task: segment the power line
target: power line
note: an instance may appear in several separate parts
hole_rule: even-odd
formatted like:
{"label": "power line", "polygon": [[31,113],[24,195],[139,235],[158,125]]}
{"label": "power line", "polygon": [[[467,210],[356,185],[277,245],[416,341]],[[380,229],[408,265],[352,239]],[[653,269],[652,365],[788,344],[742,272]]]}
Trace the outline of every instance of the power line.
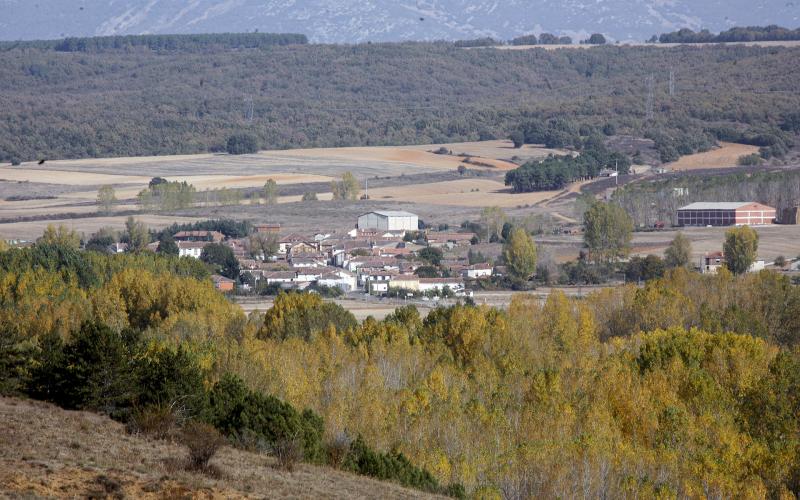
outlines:
{"label": "power line", "polygon": [[670,69],[669,80],[669,95],[672,97],[676,96],[675,95],[675,73],[673,69]]}
{"label": "power line", "polygon": [[647,88],[647,96],[645,105],[646,111],[646,120],[651,121],[654,117],[654,104],[655,78],[653,74],[650,74],[645,80],[645,84]]}

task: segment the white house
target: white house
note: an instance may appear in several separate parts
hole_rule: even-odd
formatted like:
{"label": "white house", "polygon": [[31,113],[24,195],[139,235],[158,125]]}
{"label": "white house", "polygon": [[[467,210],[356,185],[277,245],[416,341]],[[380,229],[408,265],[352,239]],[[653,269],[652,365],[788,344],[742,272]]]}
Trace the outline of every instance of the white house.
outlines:
{"label": "white house", "polygon": [[191,257],[199,259],[202,253],[203,248],[211,243],[207,241],[176,241],[176,245],[178,246],[179,254],[180,257]]}
{"label": "white house", "polygon": [[474,279],[478,279],[487,277],[491,277],[493,274],[493,266],[488,263],[481,263],[470,266],[466,268],[462,271],[462,276],[465,278]]}
{"label": "white house", "polygon": [[419,220],[417,215],[409,212],[401,211],[375,211],[364,214],[359,217],[357,226],[359,231],[370,230],[396,232],[417,231],[419,228]]}
{"label": "white house", "polygon": [[324,274],[324,270],[319,268],[294,268],[295,273],[296,275],[295,282],[306,283],[317,281],[320,276]]}
{"label": "white house", "polygon": [[415,291],[419,291],[419,286],[420,278],[414,275],[398,275],[391,279],[388,285],[390,289],[402,289]]}
{"label": "white house", "polygon": [[430,291],[441,291],[447,288],[454,292],[459,292],[464,290],[464,284],[463,280],[455,278],[419,278],[419,291],[424,293]]}
{"label": "white house", "polygon": [[321,275],[316,282],[320,285],[330,287],[338,287],[345,293],[350,292],[355,290],[357,286],[356,276],[344,270],[337,270]]}

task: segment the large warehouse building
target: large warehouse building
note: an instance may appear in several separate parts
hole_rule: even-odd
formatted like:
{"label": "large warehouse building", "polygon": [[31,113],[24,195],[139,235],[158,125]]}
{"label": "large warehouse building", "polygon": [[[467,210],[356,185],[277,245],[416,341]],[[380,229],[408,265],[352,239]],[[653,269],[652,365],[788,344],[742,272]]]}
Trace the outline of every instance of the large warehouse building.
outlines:
{"label": "large warehouse building", "polygon": [[698,202],[678,209],[677,214],[678,226],[722,226],[745,225],[765,225],[775,223],[776,209],[762,204],[751,202],[726,202],[720,203]]}
{"label": "large warehouse building", "polygon": [[409,212],[401,211],[377,211],[364,214],[359,217],[357,226],[359,230],[374,230],[395,232],[416,231],[419,229],[419,220],[417,215]]}

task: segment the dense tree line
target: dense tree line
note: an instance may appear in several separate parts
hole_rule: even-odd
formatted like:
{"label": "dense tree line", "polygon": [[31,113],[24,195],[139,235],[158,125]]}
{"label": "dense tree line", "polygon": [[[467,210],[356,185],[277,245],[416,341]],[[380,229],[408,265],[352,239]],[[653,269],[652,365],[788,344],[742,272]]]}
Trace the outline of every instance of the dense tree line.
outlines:
{"label": "dense tree line", "polygon": [[800,40],[800,29],[789,29],[774,25],[763,27],[758,26],[744,27],[735,27],[715,35],[705,29],[698,32],[685,28],[674,32],[662,34],[658,38],[659,43],[713,43],[736,42],[781,41]]}
{"label": "dense tree line", "polygon": [[60,52],[94,52],[127,50],[140,47],[155,51],[198,51],[212,49],[250,49],[286,45],[300,45],[308,43],[307,36],[300,34],[244,33],[224,33],[222,34],[184,34],[107,36],[93,37],[72,37],[59,40],[7,42],[0,42],[0,50],[9,50],[13,48],[25,48],[48,49]]}
{"label": "dense tree line", "polygon": [[[656,49],[644,47],[599,47],[590,51],[521,51],[465,50],[443,43],[345,45],[341,46],[301,45],[237,50],[210,48],[202,53],[176,50],[166,59],[154,51],[57,52],[38,48],[13,48],[0,52],[0,65],[5,68],[0,95],[0,161],[226,151],[228,137],[243,133],[255,136],[261,149],[429,143],[503,138],[523,124],[567,117],[576,124],[601,129],[611,124],[617,133],[640,136],[650,130],[692,145],[683,152],[713,144],[713,137],[696,144],[691,139],[704,136],[709,127],[736,124],[739,129],[792,125],[791,116],[800,105],[799,68],[793,63],[800,51],[792,48],[722,47]],[[645,77],[655,75],[653,118],[647,120]],[[677,96],[669,96],[665,66],[675,70]],[[563,143],[564,134],[552,134],[552,144]]]}
{"label": "dense tree line", "polygon": [[487,47],[496,46],[502,43],[490,37],[476,39],[455,41],[453,45],[460,48],[481,47]]}
{"label": "dense tree line", "polygon": [[516,169],[508,172],[505,177],[505,184],[513,187],[515,193],[525,192],[559,190],[563,189],[572,182],[595,178],[605,169],[618,171],[620,175],[628,174],[632,161],[623,154],[608,151],[600,142],[597,148],[583,150],[579,155],[551,156],[540,161],[531,161]]}
{"label": "dense tree line", "polygon": [[147,189],[141,191],[137,196],[140,205],[143,210],[150,211],[172,211],[192,207],[195,201],[196,189],[185,181],[167,181],[162,178],[154,178]]}
{"label": "dense tree line", "polygon": [[230,219],[214,219],[188,223],[176,223],[157,232],[154,239],[158,239],[162,235],[173,235],[180,231],[216,231],[221,233],[228,238],[243,238],[249,236],[253,229],[252,224],[248,221],[238,221]]}

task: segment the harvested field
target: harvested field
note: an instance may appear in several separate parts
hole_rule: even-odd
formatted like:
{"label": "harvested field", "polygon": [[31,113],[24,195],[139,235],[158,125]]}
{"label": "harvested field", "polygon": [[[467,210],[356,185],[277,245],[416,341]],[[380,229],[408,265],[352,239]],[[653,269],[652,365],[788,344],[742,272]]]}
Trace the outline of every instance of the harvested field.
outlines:
{"label": "harvested field", "polygon": [[217,499],[242,498],[431,498],[430,494],[324,467],[298,464],[293,472],[280,470],[271,456],[223,447],[210,462],[219,472],[212,475],[188,471],[186,465],[187,449],[171,441],[150,439],[128,434],[122,424],[99,415],[86,412],[66,411],[46,403],[0,397],[0,496],[14,498],[198,498]]}
{"label": "harvested field", "polygon": [[31,164],[18,167],[0,167],[0,178],[9,181],[39,183],[62,184],[73,186],[93,186],[107,184],[124,184],[135,183],[147,185],[151,177],[109,174],[92,172],[51,169],[42,169],[34,168]]}
{"label": "harvested field", "polygon": [[561,192],[557,191],[526,193],[511,193],[508,187],[499,181],[484,179],[465,179],[459,180],[435,183],[375,189],[370,191],[371,200],[394,200],[415,203],[471,207],[497,206],[502,207],[512,207],[536,204],[556,196]]}
{"label": "harvested field", "polygon": [[[519,162],[561,152],[528,145],[516,150],[509,140],[491,141],[436,145],[307,149],[262,152],[250,155],[211,154],[48,161],[44,164],[26,163],[18,167],[0,166],[0,181],[3,197],[12,201],[0,201],[0,219],[40,218],[49,220],[1,224],[0,234],[10,239],[30,239],[37,236],[48,223],[66,220],[68,226],[87,233],[103,225],[123,222],[125,218],[95,217],[97,189],[103,185],[114,185],[116,198],[122,202],[114,207],[119,211],[136,210],[136,205],[130,201],[156,176],[190,183],[200,192],[221,188],[250,189],[260,188],[270,178],[285,188],[278,200],[281,204],[299,202],[304,191],[316,192],[319,200],[330,200],[332,196],[326,188],[329,183],[349,170],[362,182],[373,181],[379,185],[369,191],[372,200],[430,206],[479,207],[493,205],[509,208],[531,205],[551,198],[555,193],[512,194],[503,186],[500,176]],[[192,215],[215,217],[219,207],[205,207],[201,205]],[[454,172],[462,164],[474,171],[480,171],[478,176],[461,178]],[[453,154],[433,154],[442,146]]]}
{"label": "harvested field", "polygon": [[[549,149],[541,146],[531,145],[524,145],[520,148],[514,148],[512,142],[507,140],[494,140],[488,141],[461,143],[455,143],[405,147],[405,149],[416,149],[426,151],[435,151],[442,147],[450,151],[454,156],[467,155],[475,158],[475,162],[484,162],[502,170],[514,169],[519,165],[511,161],[515,156],[522,162],[534,159],[544,158],[551,154],[556,155],[566,155],[568,151],[557,149]],[[475,165],[467,165],[472,169]]]}
{"label": "harvested field", "polygon": [[[32,241],[41,236],[44,230],[51,224],[57,226],[63,225],[79,233],[90,235],[103,227],[113,227],[119,229],[123,228],[127,217],[119,216],[111,216],[107,217],[94,217],[60,220],[41,220],[24,222],[0,223],[0,238],[9,239]],[[205,219],[201,217],[182,217],[150,215],[146,214],[134,216],[136,219],[144,223],[149,227],[155,229],[163,228],[176,223],[190,223]]]}
{"label": "harvested field", "polygon": [[[392,175],[408,175],[439,170],[454,170],[463,162],[463,158],[455,155],[462,153],[474,156],[477,162],[482,160],[496,168],[515,168],[508,161],[514,156],[527,157],[543,157],[555,151],[528,145],[515,151],[508,141],[487,141],[458,144],[405,146],[302,149],[260,152],[256,154],[233,156],[225,154],[210,154],[47,161],[47,164],[25,163],[18,167],[0,167],[0,177],[12,180],[29,180],[33,174],[37,182],[47,182],[50,178],[58,183],[60,179],[70,179],[68,183],[106,184],[111,183],[141,182],[155,176],[182,178],[201,175],[221,176],[272,176],[286,174],[331,176],[337,177],[346,171],[351,171],[359,178]],[[443,146],[453,151],[454,155],[439,155],[431,152]],[[56,172],[80,172],[82,176],[71,178],[60,176]],[[126,176],[129,179],[114,179],[101,175]],[[469,168],[481,168],[474,165]]]}
{"label": "harvested field", "polygon": [[665,165],[675,171],[687,171],[707,169],[730,168],[738,167],[738,159],[742,156],[759,153],[759,147],[734,143],[720,142],[720,147],[706,152],[681,157],[678,161]]}
{"label": "harvested field", "polygon": [[[780,255],[789,258],[796,258],[800,252],[800,246],[797,242],[800,238],[800,225],[770,225],[753,227],[759,235],[758,259],[770,262]],[[731,228],[725,227],[716,227],[712,228],[683,228],[683,233],[688,237],[692,244],[692,250],[693,262],[698,262],[705,253],[721,251],[725,237],[725,232]],[[636,253],[643,255],[650,253],[661,255],[678,231],[660,231],[634,234],[633,243]]]}
{"label": "harvested field", "polygon": [[[769,225],[752,227],[759,233],[758,259],[771,262],[778,256],[795,259],[800,253],[800,246],[797,242],[800,238],[800,225]],[[692,246],[692,262],[696,264],[705,253],[721,251],[724,243],[725,233],[730,227],[719,227],[707,228],[683,228],[682,231],[690,241]],[[635,232],[632,239],[633,255],[645,256],[651,254],[663,256],[664,251],[678,232],[677,228],[668,230],[647,232]],[[582,245],[582,235],[542,235],[535,238],[537,244],[547,246],[553,253],[554,258],[560,262],[577,258]]]}

